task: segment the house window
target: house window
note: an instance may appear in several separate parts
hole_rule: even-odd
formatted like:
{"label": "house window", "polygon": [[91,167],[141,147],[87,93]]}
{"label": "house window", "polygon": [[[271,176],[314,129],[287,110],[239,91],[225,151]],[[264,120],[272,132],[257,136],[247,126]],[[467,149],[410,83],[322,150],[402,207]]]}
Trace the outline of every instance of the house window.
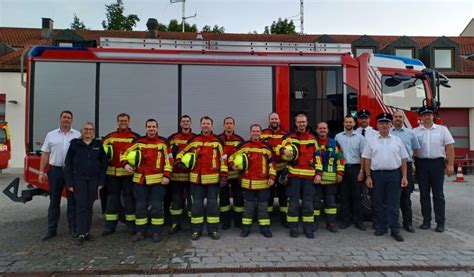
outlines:
{"label": "house window", "polygon": [[373,54],[375,49],[373,48],[356,48],[355,51],[356,57],[357,57],[364,53],[368,53]]}
{"label": "house window", "polygon": [[453,49],[436,49],[435,47],[434,52],[434,67],[437,68],[453,68],[453,56],[454,52]]}
{"label": "house window", "polygon": [[414,58],[414,49],[412,48],[396,48],[395,51],[395,55],[398,56],[408,58]]}

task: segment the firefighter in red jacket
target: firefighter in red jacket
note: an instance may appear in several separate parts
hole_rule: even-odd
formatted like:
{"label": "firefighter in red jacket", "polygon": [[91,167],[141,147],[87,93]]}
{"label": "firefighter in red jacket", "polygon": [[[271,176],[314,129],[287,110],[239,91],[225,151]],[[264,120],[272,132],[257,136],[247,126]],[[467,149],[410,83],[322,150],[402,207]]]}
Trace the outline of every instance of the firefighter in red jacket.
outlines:
{"label": "firefighter in red jacket", "polygon": [[[242,214],[244,210],[244,203],[241,186],[238,178],[239,176],[239,171],[235,170],[229,170],[228,177],[228,183],[221,188],[220,197],[220,218],[222,222],[222,230],[230,229],[231,223],[230,189],[232,190],[233,200],[234,225],[239,228],[242,221]],[[224,132],[218,137],[224,142],[224,152],[227,157],[230,157],[236,150],[237,146],[245,140],[234,132],[235,126],[235,120],[231,117],[226,117],[224,120]]]}
{"label": "firefighter in red jacket", "polygon": [[314,184],[319,182],[321,178],[322,166],[316,154],[319,149],[315,136],[307,131],[307,116],[303,113],[298,113],[295,118],[296,132],[286,135],[282,144],[277,150],[289,161],[287,166],[288,170],[288,182],[286,191],[288,198],[288,212],[287,219],[291,237],[298,237],[299,207],[300,195],[302,202],[302,212],[303,230],[306,237],[310,239],[314,239],[314,218],[313,205],[315,190]]}
{"label": "firefighter in red jacket", "polygon": [[[191,203],[190,196],[189,169],[174,166],[171,176],[171,181],[168,193],[171,193],[171,204],[170,208],[171,220],[171,227],[169,231],[170,234],[175,234],[181,230],[181,219],[184,209],[190,213],[190,207]],[[173,134],[168,138],[174,158],[176,158],[176,155],[187,146],[187,142],[194,136],[191,129],[192,122],[190,115],[183,115],[180,119],[180,129],[178,133]],[[187,201],[185,196],[185,195],[187,196]]]}
{"label": "firefighter in red jacket", "polygon": [[[287,204],[286,187],[284,183],[284,177],[286,174],[286,162],[275,150],[282,142],[284,137],[288,132],[280,127],[280,118],[278,113],[274,112],[269,114],[269,126],[262,131],[261,138],[273,148],[273,154],[276,164],[277,177],[275,178],[276,184],[272,190],[277,192],[279,207],[280,221],[282,226],[287,227],[287,219],[286,221],[288,205]],[[273,211],[274,198],[272,193],[269,199],[268,208],[269,212]]]}
{"label": "firefighter in red jacket", "polygon": [[207,116],[203,116],[200,121],[201,127],[201,134],[195,136],[189,141],[187,146],[176,156],[176,163],[182,166],[186,166],[190,169],[191,195],[192,199],[191,214],[191,218],[192,240],[198,240],[202,235],[204,220],[204,199],[207,195],[207,205],[206,218],[208,235],[213,239],[221,239],[218,230],[220,220],[219,215],[219,200],[220,186],[226,185],[228,172],[227,165],[227,158],[224,153],[222,141],[212,133],[213,119]]}
{"label": "firefighter in red jacket", "polygon": [[253,124],[250,128],[251,136],[251,140],[242,143],[235,154],[230,157],[229,162],[232,168],[242,170],[241,182],[244,196],[244,212],[242,222],[242,227],[241,236],[246,237],[250,234],[253,219],[255,215],[255,209],[257,209],[257,215],[260,231],[266,238],[273,237],[270,228],[270,218],[267,208],[268,204],[268,200],[272,193],[271,187],[273,186],[276,176],[275,164],[272,152],[272,147],[261,140],[261,126],[257,124]]}
{"label": "firefighter in red jacket", "polygon": [[132,173],[126,172],[122,166],[120,157],[132,141],[140,137],[137,133],[131,131],[129,127],[130,117],[127,113],[122,113],[117,116],[118,130],[103,137],[103,144],[108,160],[108,165],[106,173],[106,187],[108,192],[107,209],[105,215],[106,220],[105,229],[101,235],[106,236],[115,232],[119,216],[120,208],[122,207],[121,200],[123,196],[123,204],[125,215],[125,220],[129,231],[132,235],[135,234],[135,202],[133,194],[133,190]]}
{"label": "firefighter in red jacket", "polygon": [[329,138],[328,135],[329,130],[327,122],[319,122],[316,126],[316,131],[318,136],[317,140],[320,148],[317,152],[317,156],[321,159],[321,163],[323,168],[322,172],[318,172],[321,176],[320,181],[316,183],[315,190],[314,204],[315,230],[318,228],[318,221],[320,216],[322,205],[321,199],[324,199],[324,210],[327,228],[331,232],[337,232],[336,218],[337,212],[336,200],[337,190],[337,184],[342,181],[344,173],[344,159],[342,151],[335,139]]}
{"label": "firefighter in red jacket", "polygon": [[148,225],[148,207],[151,206],[150,214],[151,220],[150,233],[152,233],[152,240],[158,243],[161,239],[161,228],[164,223],[163,206],[163,201],[171,173],[173,162],[172,154],[168,143],[165,138],[158,136],[158,122],[154,119],[148,119],[146,122],[146,136],[140,138],[133,142],[127,149],[121,158],[125,163],[124,167],[127,172],[133,172],[134,192],[136,203],[136,226],[137,232],[131,241],[136,242],[144,239],[147,223]]}

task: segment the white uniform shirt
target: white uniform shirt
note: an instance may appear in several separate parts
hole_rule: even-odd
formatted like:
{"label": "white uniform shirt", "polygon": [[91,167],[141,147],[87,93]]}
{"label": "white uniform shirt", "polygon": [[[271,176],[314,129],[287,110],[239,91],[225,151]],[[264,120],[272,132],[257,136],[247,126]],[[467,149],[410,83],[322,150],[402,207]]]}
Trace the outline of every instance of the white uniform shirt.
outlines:
{"label": "white uniform shirt", "polygon": [[346,165],[347,164],[360,164],[360,157],[366,143],[366,139],[359,134],[354,131],[349,133],[346,131],[336,134],[335,139],[342,149]]}
{"label": "white uniform shirt", "polygon": [[445,146],[450,144],[454,144],[455,141],[449,131],[446,127],[441,125],[434,124],[429,130],[422,125],[414,129],[415,135],[421,147],[418,151],[418,158],[434,159],[439,158],[446,158]]}
{"label": "white uniform shirt", "polygon": [[408,154],[404,145],[400,138],[396,136],[390,134],[386,137],[382,137],[381,135],[368,139],[363,151],[362,156],[363,158],[371,160],[371,170],[394,170],[400,168],[402,164],[402,159],[408,159]]}
{"label": "white uniform shirt", "polygon": [[70,141],[75,138],[79,138],[81,135],[79,131],[72,129],[67,133],[62,132],[59,128],[49,132],[46,137],[42,147],[40,151],[50,153],[49,158],[49,164],[53,166],[63,167],[64,165],[67,152],[70,145]]}
{"label": "white uniform shirt", "polygon": [[378,135],[378,131],[373,129],[371,126],[367,126],[366,128],[363,128],[360,127],[355,130],[355,132],[361,135],[362,135],[364,129],[365,129],[365,136],[362,137],[365,137],[367,139],[375,137]]}

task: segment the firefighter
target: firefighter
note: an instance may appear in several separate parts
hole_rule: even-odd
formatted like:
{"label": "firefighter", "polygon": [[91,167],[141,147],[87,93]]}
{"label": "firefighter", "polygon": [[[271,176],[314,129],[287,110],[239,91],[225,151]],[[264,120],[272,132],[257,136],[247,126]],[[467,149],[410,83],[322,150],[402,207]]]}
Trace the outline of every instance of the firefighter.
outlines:
{"label": "firefighter", "polygon": [[219,201],[220,186],[226,185],[228,172],[227,165],[227,158],[224,153],[222,141],[218,137],[214,135],[212,130],[213,124],[213,120],[209,116],[205,116],[200,119],[201,133],[189,140],[188,144],[183,150],[179,152],[176,158],[176,164],[180,167],[184,166],[190,168],[190,180],[191,184],[190,188],[192,201],[191,208],[191,218],[192,240],[198,240],[202,235],[204,220],[204,198],[207,198],[207,206],[206,217],[208,234],[211,238],[217,240],[221,238],[218,229],[220,220],[219,215]]}
{"label": "firefighter", "polygon": [[163,202],[167,186],[169,182],[173,163],[173,159],[169,145],[165,138],[158,136],[158,122],[154,119],[148,119],[145,124],[146,128],[146,136],[140,138],[134,141],[126,150],[120,159],[125,163],[124,167],[127,172],[132,173],[133,171],[134,192],[136,204],[135,213],[136,234],[132,237],[132,242],[137,242],[143,240],[145,236],[146,226],[148,223],[148,207],[150,207],[151,225],[149,230],[152,235],[153,242],[161,242],[161,231],[164,220]]}
{"label": "firefighter", "polygon": [[322,204],[321,200],[324,199],[324,210],[327,229],[333,233],[337,232],[336,218],[337,212],[336,200],[337,190],[337,184],[342,181],[344,172],[344,159],[342,151],[336,141],[336,140],[328,137],[328,124],[325,122],[320,122],[316,125],[317,141],[320,148],[317,152],[317,156],[320,156],[323,169],[320,181],[316,183],[315,189],[314,204],[315,228],[316,230],[318,227],[318,223],[321,212]]}
{"label": "firefighter", "polygon": [[402,141],[405,146],[408,153],[407,164],[407,171],[408,187],[402,188],[400,200],[400,207],[402,214],[403,224],[403,228],[408,232],[414,233],[415,231],[412,224],[412,209],[411,194],[414,189],[413,162],[413,155],[420,147],[419,143],[413,131],[413,130],[403,127],[404,121],[404,113],[401,111],[396,111],[393,115],[393,127],[391,130],[391,134],[399,137]]}
{"label": "firefighter", "polygon": [[[286,188],[284,182],[285,178],[287,174],[286,163],[279,154],[274,151],[282,142],[284,137],[288,132],[281,128],[279,113],[273,112],[268,115],[269,124],[268,128],[267,128],[262,131],[261,138],[272,147],[274,153],[273,153],[276,164],[277,176],[275,180],[276,184],[272,190],[277,192],[278,199],[279,205],[279,209],[280,221],[282,226],[287,227],[287,203]],[[274,204],[273,191],[270,196],[268,206],[269,212],[273,211],[273,202]]]}
{"label": "firefighter", "polygon": [[244,198],[244,213],[242,221],[242,226],[241,237],[246,237],[250,234],[253,219],[255,215],[255,211],[257,208],[257,214],[258,222],[261,234],[268,238],[273,237],[270,228],[270,217],[267,209],[268,203],[268,199],[271,195],[272,191],[270,188],[273,186],[276,175],[275,165],[272,152],[272,147],[261,140],[261,126],[258,124],[253,124],[250,128],[251,139],[241,144],[238,148],[237,152],[228,159],[232,169],[242,171],[241,181]]}
{"label": "firefighter", "polygon": [[68,191],[74,193],[76,200],[76,217],[78,232],[78,239],[75,243],[80,247],[84,241],[92,241],[93,237],[90,233],[93,211],[93,204],[100,191],[104,186],[106,175],[107,159],[101,141],[95,138],[95,131],[94,124],[90,122],[86,122],[81,129],[81,137],[76,139],[71,140],[65,161],[64,174]]}
{"label": "firefighter", "polygon": [[[48,182],[50,201],[48,211],[48,229],[46,235],[41,239],[45,241],[56,237],[60,214],[61,195],[65,182],[63,168],[68,148],[72,139],[80,137],[80,132],[72,128],[73,116],[72,112],[67,110],[60,113],[60,124],[59,128],[52,130],[46,135],[41,151],[42,151],[40,165],[40,169],[38,179],[40,183]],[[77,238],[75,198],[74,193],[67,190],[67,218],[70,236]],[[45,170],[47,165],[49,165],[49,169],[46,177]]]}
{"label": "firefighter", "polygon": [[369,110],[365,109],[363,109],[358,112],[357,117],[358,127],[355,131],[355,132],[360,134],[364,137],[366,138],[370,138],[377,135],[377,131],[373,129],[370,125],[370,118],[371,114]]}
{"label": "firefighter", "polygon": [[120,113],[117,117],[117,121],[118,127],[117,131],[110,133],[103,138],[103,144],[108,160],[108,165],[106,173],[106,180],[105,184],[108,193],[105,217],[105,229],[101,235],[107,236],[115,232],[119,217],[119,213],[122,206],[121,200],[123,197],[123,206],[125,214],[125,219],[128,231],[133,235],[135,234],[135,202],[133,194],[133,189],[132,174],[123,169],[120,157],[132,141],[140,137],[140,136],[129,128],[130,116],[125,113]]}
{"label": "firefighter", "polygon": [[314,184],[321,182],[322,168],[320,158],[315,155],[319,148],[315,136],[306,131],[308,122],[306,113],[298,113],[295,117],[296,132],[287,134],[283,139],[282,143],[277,149],[284,159],[289,160],[288,166],[288,182],[286,192],[288,199],[288,210],[287,219],[291,237],[298,237],[299,209],[299,202],[301,197],[302,203],[302,212],[303,230],[306,237],[310,239],[314,239],[314,218],[313,205],[315,189]]}
{"label": "firefighter", "polygon": [[335,139],[342,149],[344,157],[344,165],[345,167],[343,180],[340,186],[341,206],[340,213],[342,222],[339,226],[340,229],[346,229],[353,222],[355,227],[364,232],[366,229],[363,222],[362,197],[364,183],[362,182],[364,177],[361,165],[361,155],[365,145],[366,141],[364,137],[354,131],[355,119],[350,115],[346,115],[344,119],[344,131],[337,134]]}
{"label": "firefighter", "polygon": [[420,200],[423,222],[420,228],[426,230],[431,228],[432,215],[430,195],[432,191],[433,204],[436,226],[435,232],[444,232],[445,228],[445,199],[443,190],[444,182],[444,175],[446,171],[448,178],[454,174],[454,140],[450,132],[445,126],[434,124],[434,112],[432,108],[427,106],[422,106],[418,112],[422,120],[421,125],[414,129],[415,134],[421,147],[417,153],[415,161],[416,167],[416,174],[420,191]]}
{"label": "firefighter", "polygon": [[386,113],[382,113],[377,116],[377,126],[380,131],[378,135],[369,139],[363,150],[362,157],[366,159],[365,167],[366,179],[366,184],[369,188],[373,188],[374,217],[377,228],[374,233],[377,236],[381,236],[387,233],[387,227],[391,228],[391,236],[397,241],[401,242],[405,239],[400,235],[399,220],[399,209],[401,188],[407,187],[408,183],[407,178],[406,161],[408,154],[402,141],[396,136],[390,134],[390,129],[393,118],[391,114]]}
{"label": "firefighter", "polygon": [[[171,204],[170,208],[171,222],[171,227],[169,230],[169,234],[174,234],[178,232],[182,229],[181,224],[181,220],[184,209],[190,213],[190,194],[189,171],[185,168],[181,168],[175,166],[171,175],[171,183],[169,192],[171,196]],[[178,133],[173,134],[168,138],[174,158],[176,158],[176,155],[187,146],[187,143],[194,135],[191,129],[192,121],[190,115],[183,115],[180,119],[180,129]]]}
{"label": "firefighter", "polygon": [[[222,224],[221,228],[225,230],[229,229],[231,225],[231,215],[230,194],[230,190],[232,190],[233,200],[233,209],[234,226],[239,227],[242,221],[242,214],[244,210],[244,203],[241,186],[238,178],[239,176],[239,171],[234,170],[230,170],[228,174],[228,184],[221,188],[220,197],[220,217]],[[224,152],[227,157],[230,157],[236,150],[237,146],[241,144],[244,140],[241,136],[237,135],[234,131],[235,127],[235,120],[231,117],[226,117],[223,122],[224,126],[224,132],[218,136],[224,143]]]}

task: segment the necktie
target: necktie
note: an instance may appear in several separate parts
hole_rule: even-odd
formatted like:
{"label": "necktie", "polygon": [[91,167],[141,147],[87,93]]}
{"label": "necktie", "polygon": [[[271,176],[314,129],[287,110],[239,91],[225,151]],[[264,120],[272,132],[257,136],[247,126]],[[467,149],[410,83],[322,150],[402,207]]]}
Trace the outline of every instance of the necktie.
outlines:
{"label": "necktie", "polygon": [[366,129],[362,129],[362,134],[365,138],[366,130]]}

